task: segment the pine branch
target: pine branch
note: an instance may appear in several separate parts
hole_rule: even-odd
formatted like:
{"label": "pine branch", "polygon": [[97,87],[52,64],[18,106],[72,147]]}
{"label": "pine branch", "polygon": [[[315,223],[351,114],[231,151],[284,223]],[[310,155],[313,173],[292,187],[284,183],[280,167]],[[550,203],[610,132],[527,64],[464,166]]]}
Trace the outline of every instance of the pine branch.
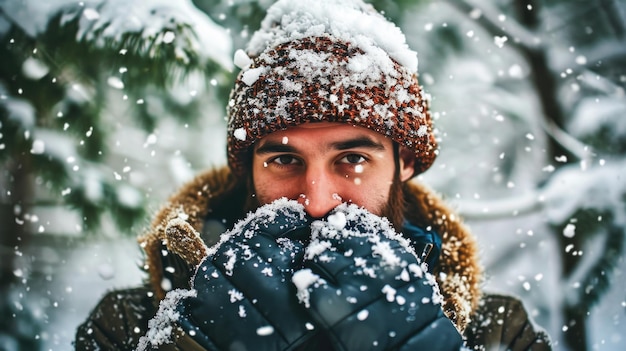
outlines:
{"label": "pine branch", "polygon": [[80,213],[83,220],[83,230],[87,233],[94,233],[99,226],[103,213],[110,212],[114,221],[122,233],[130,234],[129,228],[140,220],[146,214],[144,209],[145,199],[139,190],[132,187],[121,180],[121,176],[116,174],[112,169],[105,165],[80,159],[68,164],[64,154],[52,152],[45,155],[34,155],[35,172],[44,176],[50,183],[52,191],[60,195],[58,205],[67,205],[74,210]]}
{"label": "pine branch", "polygon": [[[60,65],[72,64],[88,79],[97,79],[96,74],[103,69],[113,75],[119,75],[125,85],[139,87],[151,84],[164,87],[184,77],[192,71],[199,71],[209,77],[223,70],[230,70],[230,38],[219,30],[217,26],[209,26],[210,19],[183,6],[163,6],[162,2],[156,1],[152,3],[129,5],[119,1],[103,1],[95,8],[77,6],[65,7],[50,20],[46,29],[40,37],[41,42],[52,44],[46,47],[53,61]],[[125,17],[117,5],[130,11]],[[140,21],[133,26],[126,23]],[[120,74],[120,70],[125,70],[124,75]],[[198,30],[210,31],[205,33]]]}

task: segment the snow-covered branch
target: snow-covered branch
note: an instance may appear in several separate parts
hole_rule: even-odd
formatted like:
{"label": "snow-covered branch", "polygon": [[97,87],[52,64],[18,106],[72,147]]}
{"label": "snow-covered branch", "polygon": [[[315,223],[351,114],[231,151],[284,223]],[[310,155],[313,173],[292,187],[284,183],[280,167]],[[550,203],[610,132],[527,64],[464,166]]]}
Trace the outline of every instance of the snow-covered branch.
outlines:
{"label": "snow-covered branch", "polygon": [[562,129],[551,120],[542,119],[542,126],[545,131],[549,135],[565,149],[569,151],[573,155],[574,155],[580,160],[589,164],[593,152],[588,145],[586,145]]}
{"label": "snow-covered branch", "polygon": [[477,201],[455,201],[454,205],[463,217],[470,220],[488,220],[522,215],[542,210],[548,222],[559,225],[565,223],[580,209],[594,209],[601,213],[610,213],[614,224],[622,227],[626,221],[626,203],[624,199],[626,192],[626,183],[623,178],[626,173],[626,162],[619,160],[613,160],[603,165],[582,169],[576,164],[565,166],[556,171],[547,183],[540,188],[530,190],[520,196],[501,199]]}
{"label": "snow-covered branch", "polygon": [[509,197],[500,199],[477,201],[453,201],[454,205],[461,216],[469,220],[490,220],[522,215],[532,213],[541,210],[543,205],[541,194],[537,191],[531,191],[516,197]]}
{"label": "snow-covered branch", "polygon": [[[101,48],[110,43],[122,43],[124,36],[133,33],[139,34],[144,43],[141,47],[152,48],[147,52],[153,57],[155,49],[165,50],[166,45],[173,45],[173,49],[182,61],[190,60],[186,56],[192,53],[197,55],[201,58],[210,59],[229,69],[232,67],[230,37],[225,29],[215,24],[211,19],[192,4],[190,0],[177,1],[175,5],[168,1],[156,0],[137,2],[130,2],[122,0],[108,0],[94,6],[85,6],[77,13],[66,13],[61,19],[61,26],[70,21],[77,20],[79,25],[75,38],[79,41],[86,40]],[[192,30],[190,34],[181,30],[186,27]]]}

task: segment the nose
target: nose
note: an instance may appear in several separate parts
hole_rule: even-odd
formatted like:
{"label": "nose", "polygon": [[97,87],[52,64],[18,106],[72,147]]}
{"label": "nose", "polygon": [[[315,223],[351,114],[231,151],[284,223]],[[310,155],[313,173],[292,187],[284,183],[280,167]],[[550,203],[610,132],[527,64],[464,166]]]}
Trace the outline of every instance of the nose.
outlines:
{"label": "nose", "polygon": [[324,171],[307,170],[303,186],[303,191],[300,195],[298,201],[303,204],[306,212],[313,218],[321,218],[328,214],[330,211],[342,202],[341,198],[333,178]]}

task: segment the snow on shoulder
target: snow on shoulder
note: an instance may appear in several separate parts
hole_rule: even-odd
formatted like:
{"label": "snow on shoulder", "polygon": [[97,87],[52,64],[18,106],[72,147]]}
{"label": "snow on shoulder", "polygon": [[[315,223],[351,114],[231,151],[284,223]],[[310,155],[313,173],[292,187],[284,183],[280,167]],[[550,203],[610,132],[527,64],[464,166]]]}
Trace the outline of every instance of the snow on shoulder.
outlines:
{"label": "snow on shoulder", "polygon": [[291,41],[311,37],[334,37],[354,44],[370,56],[379,59],[381,67],[386,66],[387,54],[400,64],[404,66],[412,73],[416,73],[418,64],[417,53],[408,47],[405,36],[400,29],[369,5],[360,0],[279,0],[269,8],[259,30],[254,34],[249,43],[247,50],[250,55],[257,56],[263,52],[267,47],[273,47]]}

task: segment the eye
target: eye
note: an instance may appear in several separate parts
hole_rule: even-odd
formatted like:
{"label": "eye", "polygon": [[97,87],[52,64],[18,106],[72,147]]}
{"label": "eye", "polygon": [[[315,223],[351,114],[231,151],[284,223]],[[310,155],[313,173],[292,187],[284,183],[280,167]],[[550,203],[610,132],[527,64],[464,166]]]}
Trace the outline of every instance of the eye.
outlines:
{"label": "eye", "polygon": [[280,155],[270,160],[270,162],[275,163],[279,165],[287,165],[298,164],[298,161],[296,157],[289,155]]}
{"label": "eye", "polygon": [[341,164],[342,163],[353,164],[359,164],[365,162],[366,160],[364,157],[358,154],[349,154],[340,159]]}

